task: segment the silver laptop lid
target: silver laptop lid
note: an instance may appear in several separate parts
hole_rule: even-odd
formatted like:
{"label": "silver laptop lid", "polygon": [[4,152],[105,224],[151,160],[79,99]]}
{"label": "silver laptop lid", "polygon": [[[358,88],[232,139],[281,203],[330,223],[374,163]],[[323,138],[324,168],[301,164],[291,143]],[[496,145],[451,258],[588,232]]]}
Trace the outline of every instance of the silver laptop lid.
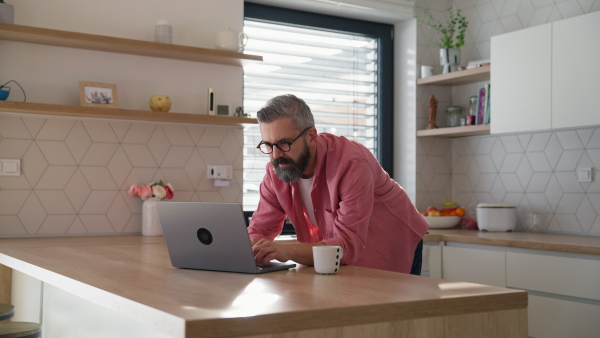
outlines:
{"label": "silver laptop lid", "polygon": [[191,202],[178,202],[158,201],[156,205],[164,236],[173,267],[207,270],[252,273],[258,273],[252,250],[241,205],[237,203]]}

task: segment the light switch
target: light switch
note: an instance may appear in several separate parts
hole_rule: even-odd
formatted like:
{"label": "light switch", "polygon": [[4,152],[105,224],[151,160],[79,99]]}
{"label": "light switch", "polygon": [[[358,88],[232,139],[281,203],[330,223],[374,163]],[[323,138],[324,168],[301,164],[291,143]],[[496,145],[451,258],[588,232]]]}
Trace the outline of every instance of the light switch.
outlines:
{"label": "light switch", "polygon": [[0,175],[3,176],[20,176],[20,159],[0,159]]}
{"label": "light switch", "polygon": [[591,182],[592,180],[592,168],[579,168],[578,170],[578,174],[579,182]]}
{"label": "light switch", "polygon": [[6,164],[6,168],[5,172],[8,174],[16,174],[18,172],[17,169],[17,165],[18,164],[9,162],[9,163]]}

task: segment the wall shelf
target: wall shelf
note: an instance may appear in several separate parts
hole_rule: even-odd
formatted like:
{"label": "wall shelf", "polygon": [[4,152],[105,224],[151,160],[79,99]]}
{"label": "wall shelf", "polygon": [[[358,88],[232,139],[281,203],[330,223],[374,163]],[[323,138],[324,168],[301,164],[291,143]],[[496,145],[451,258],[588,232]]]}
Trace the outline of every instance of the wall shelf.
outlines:
{"label": "wall shelf", "polygon": [[[65,31],[10,24],[0,23],[0,39],[22,42],[128,54],[183,60],[219,64],[241,66],[248,63],[262,62],[263,58],[259,56],[220,50],[168,44]],[[258,120],[251,118],[180,113],[173,113],[123,109],[86,107],[52,104],[5,101],[0,101],[0,112],[53,116],[89,118],[99,118],[178,123],[225,125],[256,124]]]}
{"label": "wall shelf", "polygon": [[0,23],[0,39],[23,42],[93,50],[129,54],[210,63],[240,66],[249,63],[262,62],[262,56],[246,54],[228,51],[159,43],[154,42],[121,38],[73,32],[19,25]]}
{"label": "wall shelf", "polygon": [[465,136],[486,135],[490,134],[490,124],[486,125],[482,125],[464,126],[443,128],[420,130],[417,131],[417,137],[461,137]]}
{"label": "wall shelf", "polygon": [[483,81],[490,81],[490,65],[481,67],[450,73],[436,75],[424,78],[417,79],[417,85],[426,85],[449,86],[459,85]]}
{"label": "wall shelf", "polygon": [[231,125],[254,124],[259,122],[254,118],[192,114],[186,113],[162,112],[135,110],[112,108],[100,108],[64,105],[21,102],[5,101],[0,101],[0,112],[39,115],[67,117],[112,119],[161,122],[199,124],[222,125]]}
{"label": "wall shelf", "polygon": [[[451,86],[460,85],[490,80],[490,72],[491,66],[486,66],[450,73],[431,76],[417,80],[417,85]],[[474,125],[472,126],[466,126],[442,128],[421,130],[417,130],[417,137],[459,137],[481,135],[490,135],[490,125]]]}

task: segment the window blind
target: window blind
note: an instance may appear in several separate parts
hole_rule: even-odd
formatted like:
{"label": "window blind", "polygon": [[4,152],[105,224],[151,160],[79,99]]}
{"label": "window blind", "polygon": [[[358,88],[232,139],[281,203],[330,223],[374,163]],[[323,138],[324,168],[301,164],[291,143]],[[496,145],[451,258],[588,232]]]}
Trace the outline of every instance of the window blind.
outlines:
{"label": "window blind", "polygon": [[[369,36],[246,19],[243,30],[249,37],[244,53],[263,56],[264,62],[244,66],[244,96],[243,103],[245,112],[255,117],[258,110],[272,97],[283,94],[293,94],[306,101],[313,113],[317,130],[347,137],[363,144],[377,156],[377,82],[377,39]],[[244,175],[243,200],[244,210],[255,210],[259,199],[258,188],[262,180],[269,157],[255,148],[261,139],[258,125],[246,126],[244,133]]]}

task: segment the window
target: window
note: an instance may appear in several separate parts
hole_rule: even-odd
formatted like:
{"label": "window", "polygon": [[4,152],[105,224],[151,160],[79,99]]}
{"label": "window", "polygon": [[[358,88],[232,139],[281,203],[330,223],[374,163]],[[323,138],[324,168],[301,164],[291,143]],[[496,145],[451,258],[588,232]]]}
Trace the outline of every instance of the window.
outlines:
{"label": "window", "polygon": [[[263,56],[265,62],[244,66],[244,111],[253,116],[269,98],[282,94],[291,93],[305,100],[313,112],[317,130],[345,136],[361,143],[371,150],[388,173],[392,173],[392,87],[392,26],[340,18],[246,3],[244,30],[250,38],[244,52]],[[262,180],[269,158],[254,147],[261,141],[258,125],[245,127],[244,136],[244,209],[248,211],[255,210],[259,201],[258,188]]]}

